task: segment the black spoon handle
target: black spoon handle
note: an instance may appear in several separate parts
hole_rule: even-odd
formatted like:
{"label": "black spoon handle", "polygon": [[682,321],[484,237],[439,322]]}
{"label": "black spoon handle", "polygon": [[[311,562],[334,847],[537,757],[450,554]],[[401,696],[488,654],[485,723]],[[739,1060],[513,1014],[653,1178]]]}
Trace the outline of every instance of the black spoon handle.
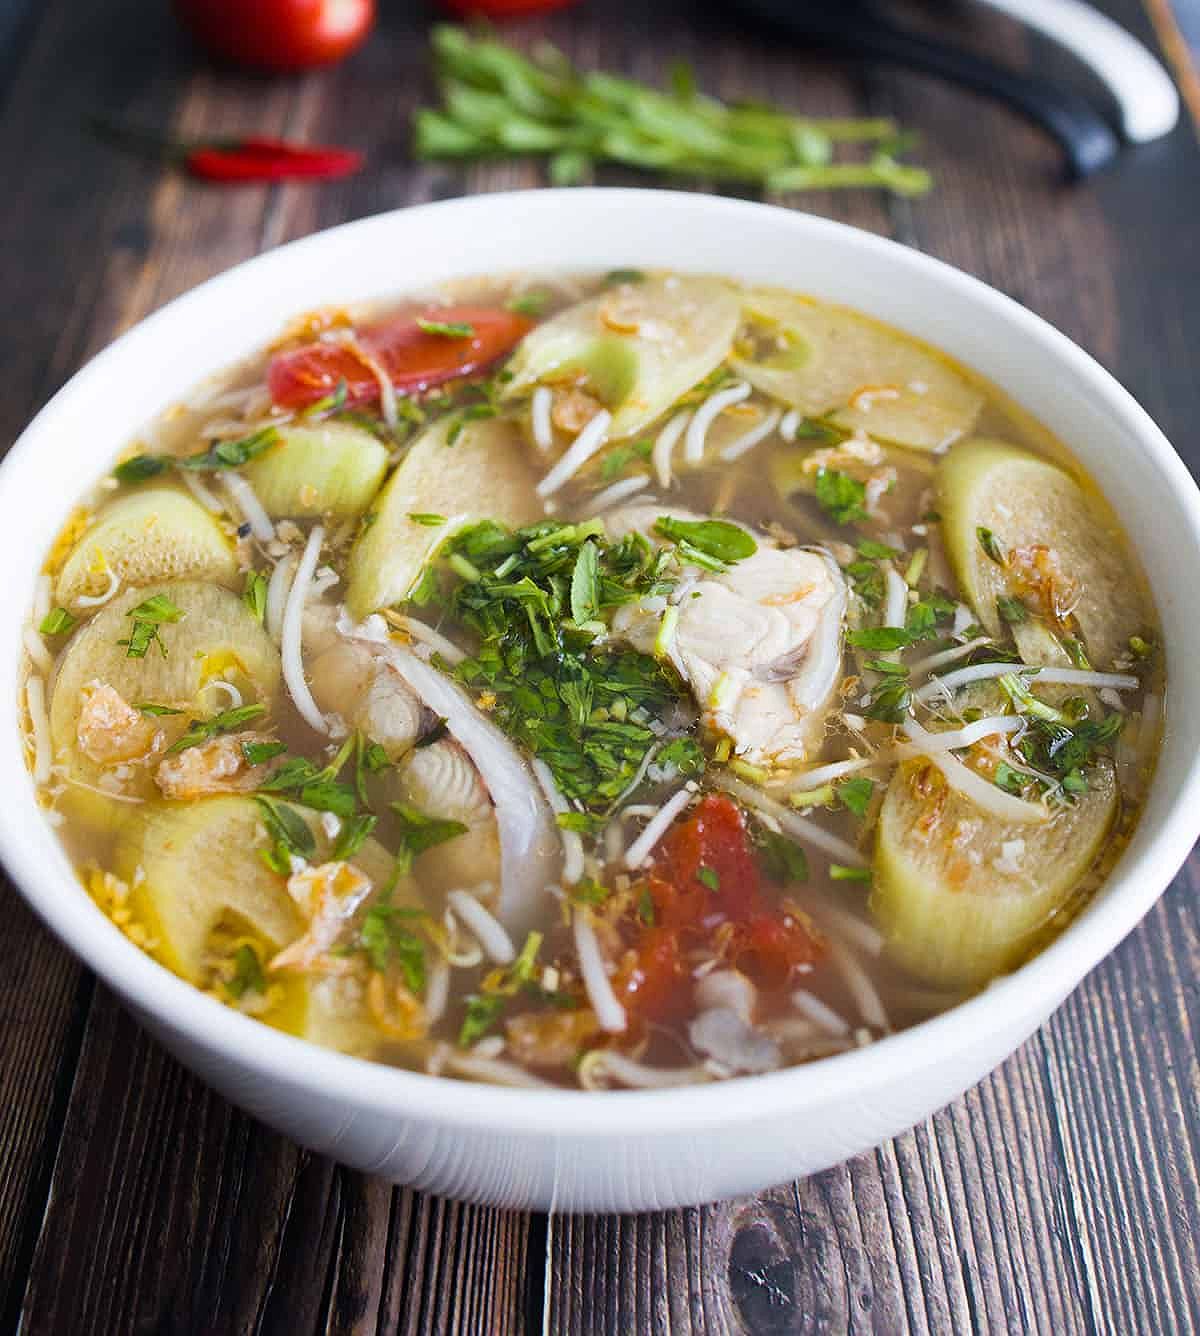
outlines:
{"label": "black spoon handle", "polygon": [[1002,101],[1049,133],[1062,146],[1072,176],[1086,177],[1111,162],[1119,150],[1117,137],[1093,105],[1070,89],[1052,86],[1014,72],[961,48],[899,27],[853,5],[832,11],[820,0],[810,6],[793,0],[742,0],[742,7],[774,26],[798,36],[815,38],[824,45],[877,60],[897,63],[953,82]]}

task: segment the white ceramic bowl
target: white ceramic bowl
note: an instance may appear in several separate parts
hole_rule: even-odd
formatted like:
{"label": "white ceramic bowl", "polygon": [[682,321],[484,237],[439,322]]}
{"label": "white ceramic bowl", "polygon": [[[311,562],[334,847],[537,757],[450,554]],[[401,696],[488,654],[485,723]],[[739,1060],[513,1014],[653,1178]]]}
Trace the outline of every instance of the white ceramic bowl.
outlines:
{"label": "white ceramic bowl", "polygon": [[728,275],[795,288],[860,308],[943,347],[990,378],[1067,441],[1121,513],[1156,590],[1170,663],[1164,750],[1139,828],[1102,892],[1062,937],[1030,964],[949,1013],[853,1053],[774,1074],[664,1092],[602,1093],[519,1091],[458,1083],[351,1059],[286,1037],[219,1005],[169,974],[130,944],[89,901],[36,805],[15,726],[0,731],[0,856],[31,905],[55,933],[111,986],[169,1049],[227,1097],[307,1145],[363,1169],[440,1193],[512,1206],[606,1211],[662,1208],[742,1193],[830,1166],[914,1124],[981,1078],[1030,1034],[1143,916],[1180,866],[1200,829],[1200,676],[1185,669],[1200,660],[1200,619],[1194,614],[1194,585],[1200,566],[1200,493],[1154,422],[1098,364],[1040,319],[980,282],[911,250],[836,223],[754,204],[659,191],[577,190],[492,195],[401,211],[333,229],[241,265],[174,302],[117,341],[76,376],[30,424],[0,471],[0,703],[16,701],[20,635],[40,560],[78,491],[102,471],[139,425],[205,375],[264,344],[299,309],[403,291],[453,277],[505,270],[601,270],[630,264]]}

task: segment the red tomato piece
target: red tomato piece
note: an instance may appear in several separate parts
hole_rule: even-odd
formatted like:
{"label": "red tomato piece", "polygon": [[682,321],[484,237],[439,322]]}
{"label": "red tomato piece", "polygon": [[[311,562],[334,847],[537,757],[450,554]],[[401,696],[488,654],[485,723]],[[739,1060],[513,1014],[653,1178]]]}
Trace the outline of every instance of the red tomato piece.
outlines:
{"label": "red tomato piece", "polygon": [[655,868],[657,875],[677,889],[676,893],[694,908],[693,925],[708,920],[742,920],[758,906],[761,897],[759,873],[742,812],[732,800],[722,795],[711,795],[702,800],[694,816],[678,824],[663,838]]}
{"label": "red tomato piece", "polygon": [[[532,326],[531,320],[498,308],[460,306],[410,311],[359,331],[356,344],[382,367],[400,393],[416,394],[452,379],[477,375],[509,351]],[[377,402],[380,397],[379,381],[352,345],[316,341],[278,354],[269,363],[267,381],[274,402],[284,408],[304,407],[333,392],[342,380],[347,384],[347,403],[361,405]],[[418,318],[448,325],[470,325],[470,337],[453,337],[420,328]]]}
{"label": "red tomato piece", "polygon": [[337,62],[362,43],[371,29],[375,15],[375,0],[175,0],[175,9],[181,21],[210,52],[234,63],[276,70],[292,70]]}
{"label": "red tomato piece", "polygon": [[690,1007],[691,983],[681,950],[678,934],[672,928],[653,926],[644,930],[639,939],[632,964],[626,966],[614,981],[615,990],[626,1009],[639,1019],[660,1022],[683,1019]]}

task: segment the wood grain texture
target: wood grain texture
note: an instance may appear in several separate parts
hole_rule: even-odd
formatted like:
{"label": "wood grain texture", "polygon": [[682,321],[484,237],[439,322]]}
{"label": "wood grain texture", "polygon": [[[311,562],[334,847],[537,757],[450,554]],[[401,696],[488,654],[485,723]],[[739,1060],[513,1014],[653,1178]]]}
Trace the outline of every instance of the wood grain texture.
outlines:
{"label": "wood grain texture", "polygon": [[[40,1332],[752,1332],[1172,1332],[1200,1326],[1198,990],[1200,861],[1037,1036],[979,1087],[907,1135],[838,1169],[737,1202],[637,1218],[538,1218],[443,1202],[364,1177],[307,1153],[231,1108],[168,1059],[2,887],[0,951],[0,1328]],[[67,375],[117,332],[187,287],[255,251],[338,221],[426,199],[538,183],[534,168],[413,166],[407,155],[407,116],[428,90],[419,14],[388,5],[375,40],[340,69],[276,83],[201,67],[158,6],[119,0],[98,7],[51,0],[22,8],[1,74],[0,160],[11,167],[0,229],[9,307],[27,318],[0,323],[7,393],[0,401],[0,435],[9,439]],[[919,78],[837,68],[708,18],[698,22],[683,1],[594,0],[570,13],[520,29],[522,41],[550,35],[580,60],[657,79],[673,58],[693,59],[706,86],[726,96],[767,96],[819,115],[886,111],[923,128],[940,189],[929,201],[888,203],[876,195],[795,197],[786,202],[896,237],[965,267],[1047,316],[1116,371],[1199,466],[1200,450],[1188,436],[1200,413],[1189,309],[1200,289],[1200,248],[1194,245],[1200,158],[1191,126],[1126,158],[1119,170],[1079,188],[1059,184],[1054,149],[1009,114]],[[182,131],[276,131],[367,146],[373,170],[332,186],[213,191],[82,139],[79,118],[97,106],[147,125],[173,124]],[[1008,60],[1074,79],[1059,57],[1002,20],[967,6],[938,11],[938,24]],[[1154,35],[1138,0],[1107,0],[1105,7],[1149,41]]]}

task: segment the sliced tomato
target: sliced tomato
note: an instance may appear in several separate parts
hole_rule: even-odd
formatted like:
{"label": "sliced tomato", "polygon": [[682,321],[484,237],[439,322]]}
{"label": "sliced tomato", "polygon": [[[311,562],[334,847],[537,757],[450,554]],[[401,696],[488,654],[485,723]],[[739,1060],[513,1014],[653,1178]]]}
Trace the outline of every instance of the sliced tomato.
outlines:
{"label": "sliced tomato", "polygon": [[687,1014],[691,1004],[692,983],[685,956],[690,949],[720,943],[723,956],[767,992],[785,989],[796,967],[814,962],[822,953],[822,943],[802,919],[788,912],[763,889],[757,861],[743,813],[732,800],[722,795],[706,796],[691,817],[677,823],[664,837],[644,889],[654,907],[653,925],[641,928],[629,960],[617,980],[624,1004],[637,1017],[665,1022]]}
{"label": "sliced tomato", "polygon": [[615,990],[627,1010],[637,1018],[661,1023],[682,1019],[689,1011],[691,999],[691,981],[683,957],[678,932],[666,927],[654,926],[643,930],[632,955],[614,981]]}
{"label": "sliced tomato", "polygon": [[663,908],[665,920],[677,926],[696,926],[707,921],[744,920],[760,905],[761,893],[759,872],[742,812],[732,800],[722,795],[710,795],[701,802],[694,816],[675,825],[661,843],[655,869],[657,876],[674,888],[677,905]]}
{"label": "sliced tomato", "polygon": [[[380,401],[379,380],[363,356],[381,367],[401,394],[416,394],[453,379],[473,376],[487,369],[514,346],[533,325],[527,318],[499,308],[459,306],[414,309],[358,331],[354,343],[314,342],[276,354],[268,368],[267,383],[275,404],[287,408],[301,408],[331,394],[342,380],[346,383],[348,404],[362,406]],[[470,336],[457,337],[423,328],[419,320],[449,326],[470,326]]]}

